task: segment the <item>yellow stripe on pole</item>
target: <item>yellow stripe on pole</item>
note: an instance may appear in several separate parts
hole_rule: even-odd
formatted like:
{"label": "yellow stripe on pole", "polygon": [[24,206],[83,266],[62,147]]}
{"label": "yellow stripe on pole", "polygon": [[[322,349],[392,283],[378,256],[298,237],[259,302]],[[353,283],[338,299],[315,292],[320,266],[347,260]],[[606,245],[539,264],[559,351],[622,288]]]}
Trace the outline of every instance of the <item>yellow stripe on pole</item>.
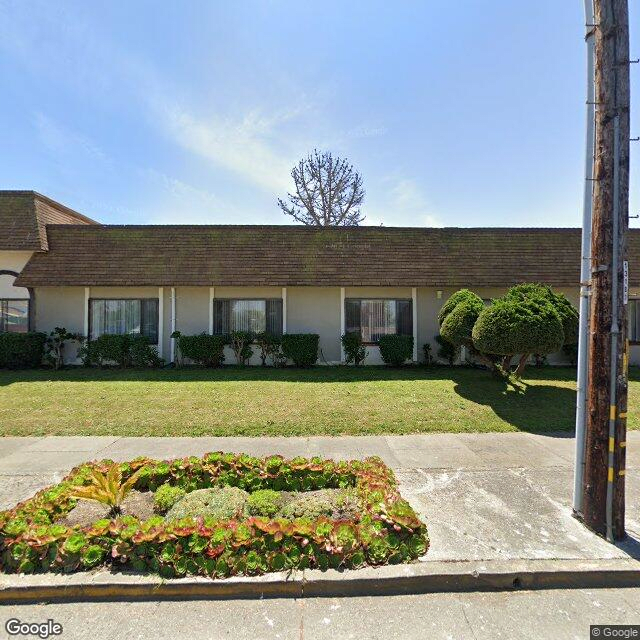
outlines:
{"label": "yellow stripe on pole", "polygon": [[611,420],[615,420],[616,416],[616,405],[610,405],[610,418]]}
{"label": "yellow stripe on pole", "polygon": [[615,450],[615,439],[614,437],[610,437],[609,440],[609,451],[612,452]]}
{"label": "yellow stripe on pole", "polygon": [[614,469],[611,467],[609,467],[608,470],[608,482],[613,482],[614,476]]}

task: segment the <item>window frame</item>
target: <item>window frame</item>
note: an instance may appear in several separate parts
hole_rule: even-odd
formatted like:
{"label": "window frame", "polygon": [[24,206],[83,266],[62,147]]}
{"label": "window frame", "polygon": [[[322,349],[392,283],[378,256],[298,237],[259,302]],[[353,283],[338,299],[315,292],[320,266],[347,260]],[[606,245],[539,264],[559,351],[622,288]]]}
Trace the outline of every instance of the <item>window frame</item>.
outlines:
{"label": "window frame", "polygon": [[[0,306],[2,302],[26,302],[27,305],[26,314],[27,327],[25,332],[9,331],[0,331],[0,333],[28,333],[32,330],[31,327],[31,310],[32,302],[31,298],[1,297],[0,300]],[[1,305],[0,307],[0,314],[1,312]],[[0,316],[0,322],[2,321]]]}
{"label": "window frame", "polygon": [[[92,341],[93,325],[93,319],[92,302],[97,301],[154,301],[157,303],[156,326],[155,336],[156,340],[155,343],[152,338],[148,336],[151,346],[159,346],[162,338],[160,335],[160,304],[159,297],[90,297],[88,300],[88,333],[87,340]],[[143,333],[135,334],[134,332],[129,334],[116,334],[119,335],[144,335]]]}
{"label": "window frame", "polygon": [[[232,311],[231,307],[234,302],[265,302],[265,332],[267,331],[268,323],[268,311],[267,307],[269,302],[275,302],[279,303],[280,322],[279,330],[277,333],[269,332],[273,335],[281,337],[284,333],[284,299],[281,297],[227,297],[217,297],[211,299],[211,311],[213,320],[212,324],[213,328],[212,335],[229,335],[238,329],[231,329],[231,317]],[[223,301],[228,303],[229,315],[226,321],[229,330],[227,333],[215,331],[216,320],[215,311],[215,306],[217,301]],[[252,332],[255,333],[262,333],[260,332]]]}
{"label": "window frame", "polygon": [[[394,334],[385,334],[388,335],[409,335],[413,337],[415,329],[413,325],[413,297],[393,297],[383,296],[377,297],[368,296],[366,297],[345,297],[343,309],[345,324],[344,330],[347,334],[348,330],[346,321],[347,317],[347,302],[380,301],[391,301],[395,303],[396,307],[396,330]],[[397,302],[405,302],[409,303],[411,332],[406,334],[399,334],[397,330],[398,326],[397,307]],[[369,346],[379,346],[379,341],[363,341],[362,345]],[[362,322],[360,325],[360,332],[362,336]],[[362,311],[362,307],[360,307],[360,314]]]}

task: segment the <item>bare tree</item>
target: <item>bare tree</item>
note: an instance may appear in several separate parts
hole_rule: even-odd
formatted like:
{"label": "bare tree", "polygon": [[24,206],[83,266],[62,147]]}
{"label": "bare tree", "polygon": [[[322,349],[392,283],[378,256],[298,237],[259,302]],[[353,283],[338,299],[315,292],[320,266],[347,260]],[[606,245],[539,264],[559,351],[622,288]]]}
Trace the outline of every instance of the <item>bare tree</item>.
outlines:
{"label": "bare tree", "polygon": [[366,218],[359,212],[365,193],[363,189],[361,176],[346,159],[334,158],[330,152],[319,153],[316,149],[308,157],[301,160],[293,169],[291,173],[295,186],[295,193],[287,193],[289,202],[278,198],[278,204],[282,211],[297,221],[310,226],[356,226]]}

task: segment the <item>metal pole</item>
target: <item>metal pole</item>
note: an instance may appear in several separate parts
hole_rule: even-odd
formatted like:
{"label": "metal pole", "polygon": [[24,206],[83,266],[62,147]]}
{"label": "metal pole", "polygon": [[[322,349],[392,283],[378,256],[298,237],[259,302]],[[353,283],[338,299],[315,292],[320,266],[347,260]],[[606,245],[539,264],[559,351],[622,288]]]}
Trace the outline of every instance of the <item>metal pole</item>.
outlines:
{"label": "metal pole", "polygon": [[586,141],[585,148],[585,176],[583,196],[579,318],[579,329],[577,363],[577,382],[576,423],[573,510],[576,515],[581,515],[583,507],[583,485],[585,458],[585,424],[587,375],[587,362],[589,323],[589,307],[591,264],[591,239],[594,151],[595,109],[594,60],[594,15],[593,0],[584,0],[586,32],[585,37],[587,56]]}

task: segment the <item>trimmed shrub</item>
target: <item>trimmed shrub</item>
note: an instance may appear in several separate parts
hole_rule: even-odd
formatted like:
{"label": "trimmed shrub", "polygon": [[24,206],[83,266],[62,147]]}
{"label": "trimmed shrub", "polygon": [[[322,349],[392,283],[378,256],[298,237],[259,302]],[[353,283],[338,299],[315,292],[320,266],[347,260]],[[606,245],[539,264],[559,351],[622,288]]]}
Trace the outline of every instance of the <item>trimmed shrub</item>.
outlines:
{"label": "trimmed shrub", "polygon": [[91,365],[96,364],[100,366],[108,362],[115,363],[122,367],[127,367],[129,360],[129,355],[130,337],[127,335],[104,334],[93,340],[89,341],[87,347],[87,355],[86,362]]}
{"label": "trimmed shrub", "polygon": [[132,335],[129,345],[129,360],[130,366],[138,368],[158,367],[162,365],[163,361],[158,355],[156,346],[151,345],[148,337],[140,335]]}
{"label": "trimmed shrub", "polygon": [[44,354],[44,349],[47,338],[46,334],[38,332],[16,333],[5,332],[7,333],[0,333],[0,368],[18,369],[23,368],[34,368],[42,365]]}
{"label": "trimmed shrub", "polygon": [[505,356],[523,355],[536,353],[543,354],[552,353],[560,350],[564,342],[564,334],[561,319],[554,307],[549,303],[539,299],[522,299],[507,296],[494,301],[492,305],[484,309],[478,318],[473,329],[473,341],[476,348],[484,353]]}
{"label": "trimmed shrub", "polygon": [[[472,329],[479,315],[485,307],[481,298],[475,294],[467,290],[463,290],[454,294],[446,304],[449,310],[446,314],[442,314],[441,310],[442,321],[440,323],[440,335],[455,347],[459,347],[464,346],[469,347],[473,345],[472,340]],[[452,298],[457,298],[458,302],[453,307],[449,304]],[[460,296],[457,294],[465,294]]]}
{"label": "trimmed shrub", "polygon": [[461,289],[450,296],[441,308],[438,314],[438,322],[441,327],[446,318],[457,305],[462,302],[469,303],[476,306],[478,299],[483,307],[484,305],[482,300],[478,295],[467,289]]}
{"label": "trimmed shrub", "polygon": [[131,367],[145,368],[161,366],[163,360],[158,357],[156,347],[150,344],[149,340],[146,336],[127,334],[104,334],[93,340],[88,341],[79,352],[86,366],[96,365],[101,366],[114,363],[122,368]]}
{"label": "trimmed shrub", "polygon": [[180,500],[185,496],[186,492],[184,488],[165,483],[157,489],[154,495],[154,511],[160,514],[164,514],[176,504]]}
{"label": "trimmed shrub", "polygon": [[220,487],[196,490],[188,493],[171,507],[165,517],[165,521],[178,520],[185,518],[210,517],[219,520],[226,520],[240,517],[246,514],[247,493],[238,487],[226,486]]}
{"label": "trimmed shrub", "polygon": [[247,364],[253,354],[253,350],[251,346],[255,336],[252,332],[239,331],[235,331],[230,334],[230,344],[234,352],[236,363],[243,366]]}
{"label": "trimmed shrub", "polygon": [[228,336],[222,335],[212,335],[204,333],[197,335],[183,335],[176,332],[177,346],[180,352],[181,357],[190,359],[197,364],[207,367],[218,367],[222,365],[225,359],[224,352],[224,347],[229,341]]}
{"label": "trimmed shrub", "polygon": [[361,333],[359,332],[349,332],[342,335],[341,340],[343,346],[346,364],[352,363],[356,366],[359,366],[365,359],[367,355],[367,350],[362,341]]}
{"label": "trimmed shrub", "polygon": [[308,367],[314,365],[318,358],[319,334],[286,334],[282,336],[281,348],[283,355],[288,359],[292,360],[297,367]]}
{"label": "trimmed shrub", "polygon": [[262,489],[249,494],[247,501],[248,514],[255,516],[274,517],[280,510],[284,502],[284,497],[282,492],[276,491],[269,489]]}
{"label": "trimmed shrub", "polygon": [[400,335],[396,334],[382,336],[379,341],[380,354],[382,359],[385,364],[393,366],[400,366],[413,357],[413,336]]}
{"label": "trimmed shrub", "polygon": [[268,332],[258,332],[255,337],[255,341],[260,351],[260,357],[262,366],[266,366],[268,359],[271,359],[274,366],[277,366],[278,360],[278,354],[280,350],[281,342],[280,336],[277,336]]}
{"label": "trimmed shrub", "polygon": [[522,300],[520,301],[536,299],[548,302],[552,305],[558,314],[562,323],[564,335],[564,345],[576,345],[578,340],[579,313],[564,294],[555,292],[550,286],[534,283],[525,283],[512,287],[506,294],[504,298]]}

